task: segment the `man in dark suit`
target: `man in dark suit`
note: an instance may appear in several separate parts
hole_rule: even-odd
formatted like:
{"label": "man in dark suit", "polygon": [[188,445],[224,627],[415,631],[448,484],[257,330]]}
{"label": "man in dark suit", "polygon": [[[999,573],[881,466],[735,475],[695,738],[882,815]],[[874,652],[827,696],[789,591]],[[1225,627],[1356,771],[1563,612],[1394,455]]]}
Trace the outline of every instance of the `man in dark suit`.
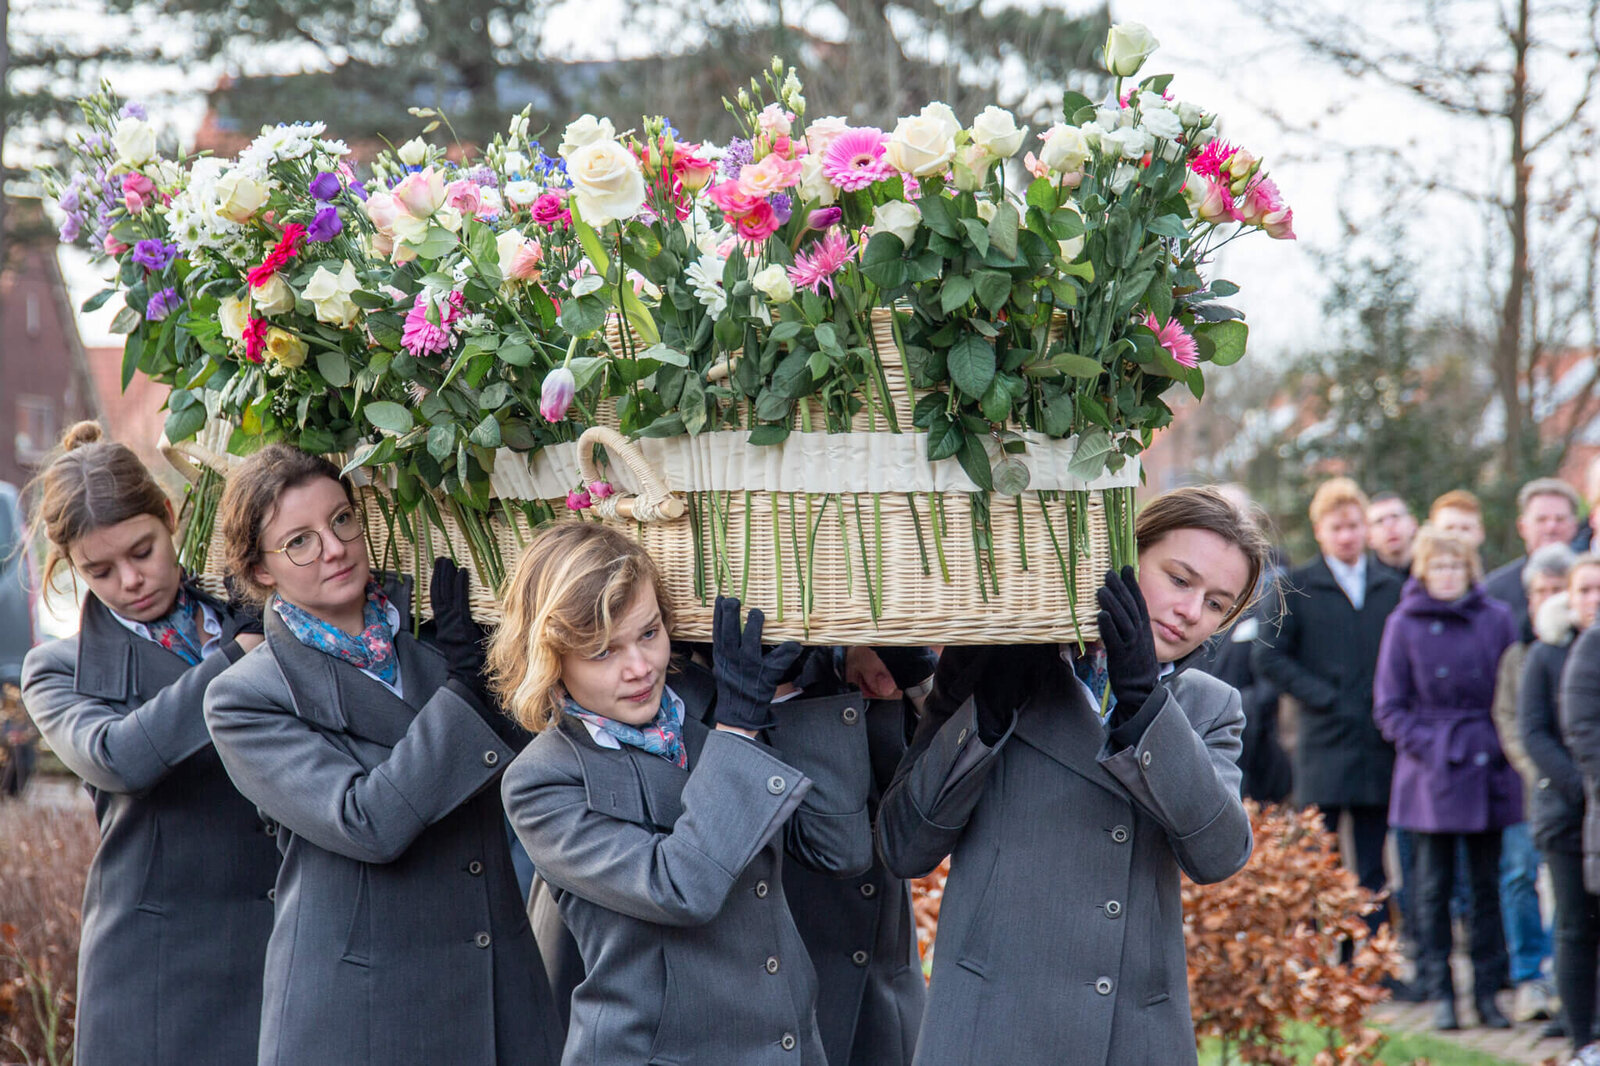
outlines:
{"label": "man in dark suit", "polygon": [[1520,628],[1528,621],[1527,602],[1522,579],[1523,568],[1529,554],[1548,544],[1569,544],[1578,532],[1578,495],[1572,487],[1558,478],[1538,478],[1523,485],[1518,494],[1516,527],[1527,553],[1490,572],[1484,579],[1485,591],[1514,609]]}
{"label": "man in dark suit", "polygon": [[[1381,895],[1386,882],[1383,858],[1394,751],[1378,730],[1372,715],[1373,676],[1385,620],[1399,600],[1402,582],[1397,573],[1366,554],[1368,500],[1353,480],[1340,477],[1323,483],[1314,495],[1309,511],[1321,555],[1310,563],[1289,572],[1283,583],[1283,608],[1277,627],[1266,625],[1252,657],[1256,671],[1302,705],[1294,761],[1295,794],[1299,803],[1319,805],[1330,831],[1337,832],[1341,816],[1347,812],[1352,821],[1355,869],[1361,885]],[[1374,927],[1382,921],[1382,910],[1368,920]]]}
{"label": "man in dark suit", "polygon": [[1419,525],[1406,501],[1394,491],[1381,491],[1372,496],[1367,509],[1368,543],[1378,562],[1400,574],[1402,584],[1409,575],[1412,551],[1411,545]]}

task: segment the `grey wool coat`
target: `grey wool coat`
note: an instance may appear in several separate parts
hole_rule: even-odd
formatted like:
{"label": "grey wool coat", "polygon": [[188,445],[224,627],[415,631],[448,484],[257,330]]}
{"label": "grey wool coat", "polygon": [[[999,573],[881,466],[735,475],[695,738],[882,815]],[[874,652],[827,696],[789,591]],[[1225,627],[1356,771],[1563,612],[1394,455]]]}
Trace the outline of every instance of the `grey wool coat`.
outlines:
{"label": "grey wool coat", "polygon": [[[79,635],[34,648],[23,663],[23,701],[51,748],[86,784],[100,825],[101,842],[88,873],[83,909],[79,969],[76,1060],[82,1066],[164,1066],[174,1062],[241,1066],[255,1061],[259,1024],[262,962],[273,919],[272,891],[279,854],[251,804],[234,789],[207,735],[202,704],[207,685],[241,653],[232,641],[196,666],[122,626],[93,595],[85,603]],[[206,600],[225,619],[225,608]]]}
{"label": "grey wool coat", "polygon": [[692,1066],[709,1063],[827,1065],[815,1016],[817,977],[785,900],[783,851],[844,877],[863,871],[872,860],[864,728],[837,715],[793,715],[778,707],[781,728],[771,731],[772,745],[709,729],[690,709],[683,726],[689,769],[631,747],[602,749],[579,722],[570,718],[536,738],[509,768],[501,785],[510,818],[578,946],[586,974],[572,997],[564,1066],[628,1063]]}
{"label": "grey wool coat", "polygon": [[880,850],[891,872],[919,877],[953,854],[942,904],[928,1004],[914,1061],[919,1066],[985,1066],[992,1063],[1071,1063],[1075,1066],[1169,1066],[1197,1061],[1187,989],[1179,871],[1204,884],[1223,880],[1243,867],[1253,849],[1249,823],[1241,803],[1238,758],[1244,721],[1238,692],[1206,674],[1188,670],[1158,686],[1145,710],[1155,712],[1137,742],[1117,752],[1079,684],[1064,667],[1045,680],[992,749],[980,742],[972,699],[943,723],[925,720],[880,807],[877,829]]}
{"label": "grey wool coat", "polygon": [[266,643],[213,681],[204,711],[216,746],[235,783],[276,825],[283,862],[276,889],[276,922],[267,951],[259,1060],[262,1066],[387,1066],[401,1063],[554,1064],[559,1056],[558,1022],[512,868],[496,783],[514,753],[446,683],[449,671],[441,654],[402,631],[396,638],[404,700],[354,667],[299,642],[269,608]]}

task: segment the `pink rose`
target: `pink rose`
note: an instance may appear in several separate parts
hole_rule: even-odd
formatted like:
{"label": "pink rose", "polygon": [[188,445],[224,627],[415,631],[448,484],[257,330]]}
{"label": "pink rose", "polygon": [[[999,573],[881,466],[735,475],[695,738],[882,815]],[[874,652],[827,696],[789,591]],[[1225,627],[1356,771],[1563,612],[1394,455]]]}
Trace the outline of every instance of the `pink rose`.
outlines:
{"label": "pink rose", "polygon": [[409,214],[418,219],[430,218],[445,202],[445,186],[443,175],[430,168],[407,174],[392,190],[393,196]]}
{"label": "pink rose", "polygon": [[611,483],[601,480],[592,482],[588,486],[588,492],[593,499],[604,499],[613,495],[615,490]]}
{"label": "pink rose", "polygon": [[760,163],[741,167],[738,180],[738,191],[746,196],[756,198],[763,198],[799,183],[802,166],[798,160],[786,160],[775,153],[765,157]]}
{"label": "pink rose", "polygon": [[120,241],[108,232],[103,239],[102,247],[105,254],[112,256],[118,256],[128,251],[131,246]]}
{"label": "pink rose", "polygon": [[588,492],[581,490],[573,490],[568,493],[566,499],[566,506],[573,511],[578,511],[590,508],[593,500]]}
{"label": "pink rose", "polygon": [[780,223],[775,211],[769,203],[762,201],[750,212],[739,217],[735,222],[735,232],[743,240],[754,242],[762,242],[779,228]]}
{"label": "pink rose", "polygon": [[365,203],[366,212],[376,228],[386,233],[392,229],[402,210],[401,206],[392,194],[385,192],[372,192]]}
{"label": "pink rose", "polygon": [[775,137],[781,135],[786,136],[791,132],[793,123],[796,117],[794,113],[786,111],[777,103],[769,103],[758,116],[758,126],[764,132]]}
{"label": "pink rose", "polygon": [[740,180],[729,180],[710,186],[708,196],[714,204],[728,216],[737,216],[749,213],[757,204],[762,202],[761,198],[742,192]]}
{"label": "pink rose", "polygon": [[464,216],[475,216],[482,206],[482,189],[475,182],[459,180],[449,184],[445,191],[445,203],[459,211]]}
{"label": "pink rose", "polygon": [[557,224],[569,225],[571,221],[571,212],[565,205],[565,198],[561,192],[546,192],[536,199],[531,210],[533,220],[548,229]]}
{"label": "pink rose", "polygon": [[538,278],[543,257],[542,246],[535,241],[530,239],[525,241],[517,249],[510,260],[509,275],[513,279],[526,280]]}

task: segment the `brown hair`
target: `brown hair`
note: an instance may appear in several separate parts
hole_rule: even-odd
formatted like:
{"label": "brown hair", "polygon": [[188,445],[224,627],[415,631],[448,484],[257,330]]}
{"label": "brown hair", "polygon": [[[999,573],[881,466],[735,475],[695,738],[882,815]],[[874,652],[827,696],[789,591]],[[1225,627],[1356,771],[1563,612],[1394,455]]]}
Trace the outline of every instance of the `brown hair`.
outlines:
{"label": "brown hair", "polygon": [[1463,489],[1449,490],[1434,500],[1429,509],[1429,521],[1436,520],[1440,511],[1446,509],[1453,509],[1480,516],[1482,512],[1481,503],[1473,493]]}
{"label": "brown hair", "polygon": [[[1476,548],[1459,535],[1445,532],[1430,524],[1424,524],[1419,530],[1413,542],[1412,577],[1422,581],[1428,564],[1435,556],[1445,555],[1455,557],[1467,563],[1471,583],[1475,584],[1482,580],[1483,574],[1481,558]],[[1442,506],[1461,508],[1456,504],[1443,504]],[[1440,501],[1435,501],[1435,509],[1441,507]]]}
{"label": "brown hair", "polygon": [[1566,576],[1569,590],[1574,576],[1582,569],[1600,566],[1600,553],[1594,550],[1575,555]]}
{"label": "brown hair", "polygon": [[1309,506],[1309,517],[1314,525],[1320,522],[1323,517],[1344,506],[1351,505],[1359,507],[1364,517],[1370,501],[1354,480],[1348,477],[1336,477],[1322,483],[1315,492]]}
{"label": "brown hair", "polygon": [[1162,494],[1146,505],[1138,515],[1135,532],[1137,549],[1141,554],[1173,532],[1182,529],[1200,529],[1214,533],[1241,550],[1249,566],[1247,585],[1218,628],[1226,627],[1255,602],[1256,587],[1273,549],[1267,533],[1269,519],[1255,503],[1237,504],[1215,488],[1205,486],[1181,488]]}
{"label": "brown hair", "polygon": [[271,590],[257,583],[253,574],[264,558],[261,534],[274,515],[283,492],[325,477],[340,484],[351,503],[356,503],[353,488],[330,461],[285,444],[270,444],[246,459],[230,475],[218,509],[217,524],[224,541],[223,568],[241,594],[258,602],[266,602]]}
{"label": "brown hair", "polygon": [[659,569],[640,544],[624,534],[594,521],[560,521],[539,533],[520,557],[502,592],[503,618],[490,643],[487,666],[491,685],[515,720],[534,733],[557,724],[562,700],[561,658],[568,653],[593,654],[610,645],[612,630],[643,588],[654,590],[666,631],[671,632],[672,609]]}
{"label": "brown hair", "polygon": [[126,445],[103,439],[103,428],[95,421],[82,421],[67,428],[54,452],[23,492],[31,501],[30,539],[42,531],[50,545],[43,568],[42,585],[48,587],[59,565],[70,562],[70,546],[81,537],[141,515],[156,516],[171,533],[173,522],[169,499],[139,458]]}

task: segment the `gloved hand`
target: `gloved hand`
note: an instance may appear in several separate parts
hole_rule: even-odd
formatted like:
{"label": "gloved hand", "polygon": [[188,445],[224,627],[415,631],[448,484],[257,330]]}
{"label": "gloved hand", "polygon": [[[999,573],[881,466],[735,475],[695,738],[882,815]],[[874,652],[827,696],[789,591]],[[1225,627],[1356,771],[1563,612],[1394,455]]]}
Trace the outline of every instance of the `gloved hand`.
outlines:
{"label": "gloved hand", "polygon": [[775,722],[771,706],[777,684],[803,652],[802,645],[792,641],[782,643],[764,652],[760,641],[765,617],[759,609],[752,609],[741,631],[740,602],[737,598],[718,596],[714,608],[713,633],[713,670],[717,685],[716,720],[720,724],[756,732],[769,727]]}
{"label": "gloved hand", "polygon": [[230,576],[225,579],[227,617],[223,624],[220,638],[224,644],[242,634],[264,635],[263,606],[246,599],[238,590],[234,579]]}
{"label": "gloved hand", "polygon": [[1109,721],[1113,730],[1136,715],[1153,693],[1158,683],[1159,670],[1149,612],[1132,566],[1124,566],[1120,575],[1108,570],[1104,585],[1096,593],[1101,609],[1097,616],[1101,640],[1106,650],[1110,686],[1116,702]]}
{"label": "gloved hand", "polygon": [[992,745],[1002,737],[1011,724],[1014,712],[1027,701],[1054,660],[1059,663],[1059,655],[1054,644],[1021,644],[994,646],[947,647],[939,658],[925,713],[949,717],[970,697],[975,699],[978,733],[984,743]]}
{"label": "gloved hand", "polygon": [[504,742],[519,750],[528,741],[528,734],[503,711],[489,688],[485,674],[487,633],[472,617],[469,599],[469,575],[446,556],[435,559],[430,586],[430,600],[433,613],[433,644],[446,658],[450,680],[449,685]]}

